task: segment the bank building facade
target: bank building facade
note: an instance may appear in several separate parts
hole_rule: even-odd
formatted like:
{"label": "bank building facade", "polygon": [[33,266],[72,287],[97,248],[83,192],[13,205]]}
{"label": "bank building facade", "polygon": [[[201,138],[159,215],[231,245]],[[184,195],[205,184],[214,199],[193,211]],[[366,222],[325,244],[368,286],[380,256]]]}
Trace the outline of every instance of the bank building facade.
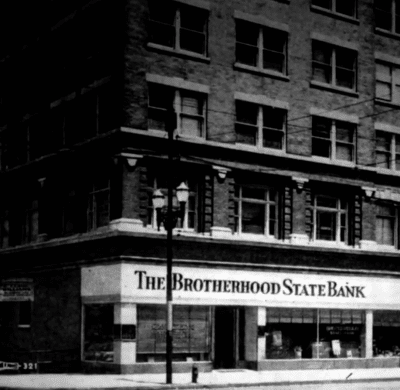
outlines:
{"label": "bank building facade", "polygon": [[0,361],[25,364],[40,372],[93,372],[142,373],[165,372],[166,350],[167,234],[165,212],[170,198],[173,212],[172,257],[173,372],[189,372],[194,364],[202,371],[245,368],[255,370],[399,367],[400,361],[400,299],[399,222],[400,188],[400,49],[395,0],[384,2],[365,0],[323,2],[318,0],[227,1],[223,0],[124,0],[81,0],[47,4],[47,11],[32,3],[22,13],[11,5],[1,5],[2,28],[16,37],[0,50],[0,263]]}

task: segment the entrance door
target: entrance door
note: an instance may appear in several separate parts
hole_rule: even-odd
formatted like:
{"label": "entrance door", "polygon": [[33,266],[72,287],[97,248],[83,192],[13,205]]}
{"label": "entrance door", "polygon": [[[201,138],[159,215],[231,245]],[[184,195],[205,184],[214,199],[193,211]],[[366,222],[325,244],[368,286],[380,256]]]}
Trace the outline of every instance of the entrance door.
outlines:
{"label": "entrance door", "polygon": [[215,353],[214,362],[215,368],[233,368],[241,366],[243,365],[240,363],[244,361],[244,308],[226,307],[215,307],[215,341],[214,345],[215,349]]}

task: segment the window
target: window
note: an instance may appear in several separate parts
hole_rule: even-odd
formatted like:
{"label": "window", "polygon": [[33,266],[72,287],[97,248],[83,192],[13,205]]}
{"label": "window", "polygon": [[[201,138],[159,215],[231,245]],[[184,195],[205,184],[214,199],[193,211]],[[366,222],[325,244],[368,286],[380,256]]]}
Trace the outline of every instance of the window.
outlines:
{"label": "window", "polygon": [[167,113],[169,108],[173,107],[177,115],[177,129],[179,134],[191,137],[205,137],[206,94],[184,90],[177,90],[171,87],[155,84],[149,84],[148,128],[154,130],[166,130]]}
{"label": "window", "polygon": [[264,235],[270,237],[278,237],[278,194],[276,190],[249,186],[237,186],[235,189],[235,232],[241,234],[253,234]]}
{"label": "window", "polygon": [[[189,194],[188,201],[185,206],[183,218],[179,217],[176,222],[176,227],[186,230],[200,230],[199,215],[198,211],[199,207],[199,201],[198,197],[199,191],[199,185],[195,179],[189,179],[173,178],[173,210],[179,210],[180,206],[176,196],[175,189],[180,183],[185,182],[189,189]],[[158,189],[165,195],[165,201],[164,212],[167,208],[167,195],[168,197],[167,182],[165,176],[164,177],[150,178],[148,213],[147,224],[154,228],[158,227],[157,213],[152,204],[152,197],[155,190]],[[161,227],[163,224],[161,220]]]}
{"label": "window", "polygon": [[236,142],[245,144],[254,145],[260,147],[283,150],[285,146],[286,110],[265,106],[261,106],[256,104],[240,101],[236,101],[236,121],[235,126],[236,138]]}
{"label": "window", "polygon": [[278,72],[286,75],[286,67],[287,57],[286,53],[287,41],[287,33],[281,31],[266,27],[259,26],[245,21],[237,20],[236,23],[236,61],[239,63],[259,68]]}
{"label": "window", "polygon": [[200,8],[190,6],[171,2],[153,1],[150,4],[150,18],[149,22],[150,36],[150,42],[178,50],[192,52],[203,55],[207,54],[207,28],[208,12]]}
{"label": "window", "polygon": [[376,98],[380,100],[386,101],[398,104],[400,104],[400,67],[385,63],[377,62],[376,65]]}
{"label": "window", "polygon": [[88,207],[88,230],[95,229],[108,224],[110,217],[110,182],[108,178],[102,177],[98,177],[92,184],[89,192]]}
{"label": "window", "polygon": [[312,4],[313,6],[326,9],[336,13],[352,17],[357,17],[356,6],[356,0],[312,0]]}
{"label": "window", "polygon": [[316,195],[314,199],[313,210],[313,240],[320,240],[342,242],[346,242],[347,224],[347,204],[346,200],[342,198],[323,195]]}
{"label": "window", "polygon": [[355,90],[356,88],[356,67],[357,53],[350,49],[333,46],[328,44],[316,41],[313,41],[312,48],[312,68],[313,80],[319,82],[337,87]]}
{"label": "window", "polygon": [[393,33],[400,33],[400,0],[375,0],[375,11],[376,27]]}
{"label": "window", "polygon": [[378,168],[382,168],[394,170],[400,170],[400,135],[393,134],[388,132],[380,131],[376,131],[376,165]]}
{"label": "window", "polygon": [[354,161],[355,141],[355,125],[347,122],[314,116],[312,119],[312,155],[316,156],[329,158],[335,160],[350,161]]}
{"label": "window", "polygon": [[395,246],[395,238],[397,235],[397,212],[396,207],[392,204],[386,203],[376,204],[376,240],[378,244],[390,246]]}
{"label": "window", "polygon": [[31,301],[22,301],[18,303],[19,308],[18,311],[18,326],[21,327],[30,327],[31,323]]}

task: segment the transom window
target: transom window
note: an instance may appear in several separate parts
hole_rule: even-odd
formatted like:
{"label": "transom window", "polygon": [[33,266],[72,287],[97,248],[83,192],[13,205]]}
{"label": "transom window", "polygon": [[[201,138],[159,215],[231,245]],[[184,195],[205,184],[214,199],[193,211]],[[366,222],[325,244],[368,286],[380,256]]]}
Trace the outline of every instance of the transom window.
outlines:
{"label": "transom window", "polygon": [[385,63],[377,62],[376,65],[376,97],[377,99],[399,104],[400,104],[400,67]]}
{"label": "transom window", "polygon": [[205,137],[205,131],[206,101],[206,95],[201,93],[184,90],[178,90],[168,86],[153,84],[149,84],[149,96],[148,119],[148,125],[149,129],[166,131],[167,112],[173,106],[177,115],[177,130],[179,134],[194,137]]}
{"label": "transom window", "polygon": [[276,190],[249,186],[237,186],[235,190],[235,232],[262,235],[273,237],[278,237],[278,194]]}
{"label": "transom window", "polygon": [[207,29],[208,11],[196,7],[164,1],[152,1],[150,4],[150,18],[149,22],[150,34],[150,42],[178,50],[181,50],[206,55],[207,49]]}
{"label": "transom window", "polygon": [[355,139],[355,132],[356,126],[353,124],[337,120],[319,117],[312,117],[312,155],[329,158],[335,160],[354,161]]}
{"label": "transom window", "polygon": [[278,72],[286,75],[286,60],[287,33],[272,28],[264,27],[246,21],[236,20],[236,61],[239,63],[259,68]]}
{"label": "transom window", "polygon": [[375,0],[375,15],[376,27],[393,33],[400,33],[400,0]]}
{"label": "transom window", "polygon": [[382,168],[394,170],[400,170],[400,135],[393,134],[388,132],[380,131],[376,131],[376,165],[378,168]]}
{"label": "transom window", "polygon": [[341,14],[352,17],[356,17],[356,0],[312,0],[312,6],[323,8],[339,14]]}
{"label": "transom window", "polygon": [[346,200],[342,198],[323,195],[316,195],[314,199],[313,210],[313,240],[320,240],[342,242],[346,242],[347,222],[347,204]]}
{"label": "transom window", "polygon": [[236,101],[236,121],[235,126],[236,138],[236,142],[245,144],[254,145],[260,147],[276,149],[280,150],[284,149],[285,141],[286,117],[286,111],[282,109],[240,101]]}
{"label": "transom window", "polygon": [[[173,192],[173,209],[178,211],[180,205],[176,196],[176,192],[175,188],[183,181],[189,188],[189,195],[187,203],[185,204],[185,208],[183,218],[178,218],[176,222],[176,228],[180,228],[186,230],[195,230],[198,226],[198,190],[198,182],[192,179],[184,180],[174,179]],[[158,228],[157,213],[153,206],[152,197],[155,190],[161,190],[165,198],[165,202],[164,211],[166,211],[167,206],[168,188],[166,179],[164,177],[150,178],[151,182],[149,188],[149,198],[147,220],[148,225],[155,229]],[[162,220],[160,225],[163,226]]]}
{"label": "transom window", "polygon": [[317,41],[313,41],[312,48],[312,64],[313,80],[334,86],[344,88],[355,90],[356,88],[356,67],[357,53],[350,49],[333,46],[329,44]]}
{"label": "transom window", "polygon": [[393,246],[396,244],[397,228],[397,210],[394,204],[385,203],[381,203],[376,205],[376,239],[377,243],[382,245]]}

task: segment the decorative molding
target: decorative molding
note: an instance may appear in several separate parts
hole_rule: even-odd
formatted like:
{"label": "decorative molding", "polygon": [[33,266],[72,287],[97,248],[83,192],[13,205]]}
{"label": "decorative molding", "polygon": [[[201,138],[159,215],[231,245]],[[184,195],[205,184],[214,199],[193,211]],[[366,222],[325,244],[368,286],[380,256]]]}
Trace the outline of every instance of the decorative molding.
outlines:
{"label": "decorative molding", "polygon": [[309,243],[309,238],[307,234],[293,233],[291,234],[290,235],[290,244],[295,245],[308,245]]}
{"label": "decorative molding", "polygon": [[363,190],[366,197],[369,198],[373,197],[376,191],[376,188],[372,187],[363,186],[362,189]]}
{"label": "decorative molding", "polygon": [[140,219],[121,218],[119,219],[113,220],[109,222],[109,229],[114,231],[129,232],[148,232],[148,230]]}
{"label": "decorative molding", "polygon": [[220,238],[232,238],[232,230],[229,228],[224,227],[212,226],[210,230],[211,230],[211,237]]}
{"label": "decorative molding", "polygon": [[228,172],[231,171],[229,168],[222,167],[220,166],[214,166],[216,165],[212,166],[213,170],[217,171],[217,176],[218,174],[219,179],[224,180],[226,177]]}
{"label": "decorative molding", "polygon": [[307,178],[297,177],[293,176],[292,179],[296,184],[297,189],[300,193],[304,188],[304,184],[308,182],[310,180]]}

